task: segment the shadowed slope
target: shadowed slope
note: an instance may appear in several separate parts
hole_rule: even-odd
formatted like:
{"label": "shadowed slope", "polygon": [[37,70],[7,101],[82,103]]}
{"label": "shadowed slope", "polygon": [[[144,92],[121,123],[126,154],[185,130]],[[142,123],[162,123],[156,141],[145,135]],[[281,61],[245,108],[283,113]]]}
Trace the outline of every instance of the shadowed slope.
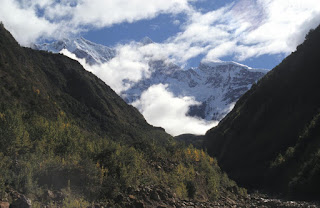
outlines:
{"label": "shadowed slope", "polygon": [[[308,34],[305,41],[302,45],[298,46],[297,51],[288,56],[285,60],[271,71],[264,77],[245,94],[239,100],[232,111],[222,120],[218,126],[210,130],[206,134],[206,138],[205,145],[210,153],[218,158],[219,163],[224,170],[234,179],[244,185],[254,188],[264,188],[268,187],[272,190],[279,190],[285,192],[294,191],[292,187],[289,187],[289,182],[294,180],[300,174],[303,164],[309,160],[304,158],[295,166],[297,166],[290,175],[284,173],[285,168],[281,171],[276,171],[271,166],[279,156],[280,152],[283,156],[290,147],[295,147],[299,142],[299,136],[303,134],[310,123],[319,112],[320,106],[320,94],[318,93],[320,89],[320,69],[319,64],[320,56],[319,52],[320,44],[320,27]],[[317,134],[314,139],[315,149],[307,154],[311,158],[319,149],[319,144]],[[310,193],[311,198],[316,193]],[[314,170],[319,173],[319,168]],[[316,165],[319,166],[319,162],[315,162]],[[308,152],[305,148],[303,151]]]}
{"label": "shadowed slope", "polygon": [[31,109],[49,118],[56,115],[62,111],[77,121],[79,125],[89,131],[101,134],[106,134],[112,138],[118,140],[122,137],[129,139],[144,137],[148,134],[156,133],[165,137],[171,137],[158,128],[155,128],[148,124],[140,113],[133,107],[126,104],[112,89],[91,73],[86,71],[79,63],[64,56],[59,54],[53,54],[41,51],[37,51],[27,48],[21,48],[8,32],[1,25],[0,32],[0,91],[1,93],[0,102],[10,104],[17,104],[26,108]]}

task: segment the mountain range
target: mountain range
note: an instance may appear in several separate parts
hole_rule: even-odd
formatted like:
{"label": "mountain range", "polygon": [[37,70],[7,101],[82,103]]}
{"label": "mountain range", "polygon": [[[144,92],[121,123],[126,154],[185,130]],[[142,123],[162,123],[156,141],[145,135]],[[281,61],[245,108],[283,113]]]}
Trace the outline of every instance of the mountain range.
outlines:
{"label": "mountain range", "polygon": [[[269,71],[262,69],[253,69],[247,66],[234,62],[226,62],[222,61],[216,62],[202,62],[198,67],[185,70],[177,65],[164,60],[149,61],[149,69],[151,76],[142,79],[132,84],[130,88],[122,92],[120,96],[129,104],[133,103],[141,98],[142,93],[146,91],[151,86],[159,84],[166,84],[169,91],[173,93],[175,97],[183,97],[185,96],[194,97],[196,101],[200,103],[199,105],[190,106],[188,114],[190,116],[204,119],[208,121],[215,120],[220,121],[232,108],[234,103],[255,83]],[[116,50],[109,47],[90,42],[81,37],[76,39],[66,39],[46,44],[33,45],[33,49],[49,51],[55,53],[59,53],[62,49],[66,49],[80,58],[84,58],[90,65],[99,64],[107,62],[116,56]],[[151,39],[146,37],[140,43],[144,45],[153,43]]]}

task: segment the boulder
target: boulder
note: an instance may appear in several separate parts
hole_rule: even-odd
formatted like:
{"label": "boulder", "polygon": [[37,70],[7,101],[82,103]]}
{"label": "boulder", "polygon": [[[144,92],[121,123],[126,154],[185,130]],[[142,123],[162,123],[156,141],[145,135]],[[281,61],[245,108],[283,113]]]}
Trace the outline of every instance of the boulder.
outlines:
{"label": "boulder", "polygon": [[0,208],[9,208],[10,204],[7,202],[0,202]]}
{"label": "boulder", "polygon": [[30,199],[29,199],[25,196],[21,194],[18,194],[14,199],[14,200],[10,206],[10,208],[30,208],[32,207],[32,203]]}

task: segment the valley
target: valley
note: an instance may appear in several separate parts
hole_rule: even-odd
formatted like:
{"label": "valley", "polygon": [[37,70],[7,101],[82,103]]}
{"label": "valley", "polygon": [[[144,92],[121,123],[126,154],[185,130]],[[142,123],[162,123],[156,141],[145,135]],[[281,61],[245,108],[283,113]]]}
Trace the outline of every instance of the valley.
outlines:
{"label": "valley", "polygon": [[[44,33],[27,47],[23,46],[15,38],[19,32],[0,22],[0,208],[61,208],[101,208],[105,207],[160,208],[262,207],[319,208],[320,162],[320,70],[319,66],[320,26],[309,30],[302,43],[272,70],[254,68],[232,61],[221,61],[217,57],[233,58],[242,61],[250,58],[257,61],[259,56],[279,54],[290,51],[281,49],[285,45],[282,36],[274,34],[276,41],[266,46],[262,40],[270,34],[249,33],[248,37],[240,35],[241,31],[255,31],[247,23],[241,28],[234,29],[237,22],[228,22],[228,28],[222,20],[229,19],[227,14],[238,15],[245,2],[231,4],[204,17],[201,12],[194,12],[195,5],[185,10],[192,14],[175,35],[159,44],[146,37],[139,41],[128,40],[109,47],[67,34],[54,39],[46,39]],[[187,28],[200,18],[202,26],[211,21],[218,25],[212,33],[192,33]],[[301,35],[316,22],[317,18],[303,22],[305,26],[287,39],[286,46],[301,41]],[[221,35],[213,36],[220,44],[204,45],[211,41],[202,38],[216,33]],[[201,60],[196,67],[186,67],[189,59]],[[47,18],[39,3],[35,3],[38,7],[37,14]],[[232,34],[232,41],[224,42],[226,37]],[[68,5],[76,10],[80,4]],[[268,17],[259,15],[250,20]],[[133,20],[129,18],[125,31]],[[176,50],[187,46],[190,50]],[[193,43],[188,44],[190,33]],[[247,38],[259,37],[252,42]],[[217,23],[212,20],[224,17]]]}

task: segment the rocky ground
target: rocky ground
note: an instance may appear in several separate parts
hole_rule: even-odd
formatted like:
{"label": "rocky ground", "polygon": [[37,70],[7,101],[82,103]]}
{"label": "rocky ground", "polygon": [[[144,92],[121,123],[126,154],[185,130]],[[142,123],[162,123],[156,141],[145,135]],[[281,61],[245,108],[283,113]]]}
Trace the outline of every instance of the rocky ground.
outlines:
{"label": "rocky ground", "polygon": [[[257,193],[236,197],[228,195],[228,196],[221,195],[217,200],[211,202],[207,201],[181,200],[177,198],[174,194],[171,194],[170,190],[152,187],[142,187],[134,190],[128,190],[131,194],[125,196],[123,195],[119,195],[116,200],[116,204],[106,204],[108,203],[94,204],[86,208],[100,208],[115,207],[138,208],[211,208],[221,208],[225,207],[236,208],[253,208],[257,207],[262,208],[315,208],[320,207],[320,204],[315,202],[291,201],[270,198],[266,195]],[[0,202],[0,208],[32,208],[32,201],[25,196],[15,191],[10,190],[10,203],[6,200]],[[55,207],[63,207],[63,205],[59,206],[65,198],[61,192],[52,191],[48,191],[46,198],[49,201],[55,201]],[[41,207],[50,208],[50,205],[43,204]]]}
{"label": "rocky ground", "polygon": [[[185,208],[183,207],[190,208],[221,208],[225,207],[236,208],[253,208],[257,207],[262,208],[315,208],[320,207],[320,204],[316,203],[299,201],[290,201],[278,199],[273,199],[269,198],[265,195],[257,194],[253,194],[246,197],[240,197],[236,199],[231,199],[233,198],[221,196],[218,200],[211,202],[203,202],[188,200],[178,200],[174,198],[169,198],[165,201],[138,201],[133,200],[132,203],[127,204],[127,207],[139,207],[143,208],[144,207],[148,208],[150,207],[165,208],[169,207],[178,208]],[[156,194],[152,196],[157,196]]]}

